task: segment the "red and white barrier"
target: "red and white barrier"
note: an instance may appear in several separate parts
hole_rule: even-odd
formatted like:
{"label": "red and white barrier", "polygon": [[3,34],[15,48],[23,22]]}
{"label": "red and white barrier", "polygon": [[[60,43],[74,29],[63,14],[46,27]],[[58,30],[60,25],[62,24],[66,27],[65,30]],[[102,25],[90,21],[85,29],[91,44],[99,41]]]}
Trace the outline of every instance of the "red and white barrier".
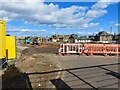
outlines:
{"label": "red and white barrier", "polygon": [[114,54],[118,56],[120,53],[120,45],[116,44],[114,45],[106,44],[106,48],[107,54]]}
{"label": "red and white barrier", "polygon": [[58,55],[67,54],[74,54],[72,53],[86,55],[87,54],[89,55],[100,54],[106,55],[105,56],[109,54],[109,55],[113,55],[111,54],[116,55],[118,55],[116,56],[120,55],[120,45],[118,44],[79,44],[71,43],[68,43],[64,44],[60,44],[60,48],[58,52]]}
{"label": "red and white barrier", "polygon": [[110,54],[119,55],[120,53],[120,45],[116,44],[85,44],[83,45],[85,49],[84,52],[83,50],[84,54],[94,55],[92,54],[100,54],[109,55],[107,54],[112,55]]}
{"label": "red and white barrier", "polygon": [[83,48],[82,44],[73,44],[75,43],[71,44],[68,43],[64,44],[60,44],[60,48],[58,52],[58,55],[65,54],[75,54],[73,53],[77,54],[81,54],[83,50]]}

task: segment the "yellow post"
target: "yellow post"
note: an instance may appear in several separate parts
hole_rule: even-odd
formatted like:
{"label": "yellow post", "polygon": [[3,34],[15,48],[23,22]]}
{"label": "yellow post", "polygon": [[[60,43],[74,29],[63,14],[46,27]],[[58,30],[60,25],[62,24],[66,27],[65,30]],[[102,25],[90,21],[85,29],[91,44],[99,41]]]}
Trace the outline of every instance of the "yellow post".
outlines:
{"label": "yellow post", "polygon": [[6,57],[6,50],[5,45],[6,47],[5,43],[6,41],[5,36],[6,38],[6,32],[5,23],[6,25],[5,21],[1,20],[0,21],[0,59],[2,59]]}
{"label": "yellow post", "polygon": [[6,36],[6,50],[7,58],[10,59],[15,59],[16,57],[16,40],[15,36]]}

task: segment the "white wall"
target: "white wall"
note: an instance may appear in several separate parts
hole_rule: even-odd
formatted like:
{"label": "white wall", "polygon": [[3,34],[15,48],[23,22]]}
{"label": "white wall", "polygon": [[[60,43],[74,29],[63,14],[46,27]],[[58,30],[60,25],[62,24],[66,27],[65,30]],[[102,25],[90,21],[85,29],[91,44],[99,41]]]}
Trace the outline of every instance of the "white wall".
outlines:
{"label": "white wall", "polygon": [[91,40],[77,40],[76,38],[75,43],[84,43],[91,42]]}

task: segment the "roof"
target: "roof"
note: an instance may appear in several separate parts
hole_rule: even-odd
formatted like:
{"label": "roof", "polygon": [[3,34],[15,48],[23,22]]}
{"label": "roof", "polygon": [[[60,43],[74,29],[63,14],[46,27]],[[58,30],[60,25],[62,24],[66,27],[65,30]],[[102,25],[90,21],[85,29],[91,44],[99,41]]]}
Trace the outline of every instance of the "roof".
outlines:
{"label": "roof", "polygon": [[113,34],[110,34],[104,31],[102,31],[97,34],[95,35],[98,36],[102,36],[111,35]]}
{"label": "roof", "polygon": [[66,39],[70,37],[67,36],[58,36],[59,39]]}
{"label": "roof", "polygon": [[78,39],[78,35],[74,34],[72,34],[72,36],[71,34],[69,38],[71,38]]}
{"label": "roof", "polygon": [[117,36],[120,36],[120,33],[118,33]]}
{"label": "roof", "polygon": [[120,37],[120,33],[118,34],[113,36],[114,39],[119,39]]}
{"label": "roof", "polygon": [[81,36],[77,39],[80,40],[90,40],[90,38],[88,38],[85,36]]}

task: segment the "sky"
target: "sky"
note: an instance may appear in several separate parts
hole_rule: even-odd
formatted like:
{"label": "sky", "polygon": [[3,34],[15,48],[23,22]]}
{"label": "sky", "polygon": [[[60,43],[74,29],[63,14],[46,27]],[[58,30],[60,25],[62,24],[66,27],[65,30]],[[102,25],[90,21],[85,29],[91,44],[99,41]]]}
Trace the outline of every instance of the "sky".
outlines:
{"label": "sky", "polygon": [[112,25],[112,33],[118,33],[118,28],[120,25],[118,21],[118,3],[116,2],[112,2],[115,0],[108,0],[108,2],[105,2],[105,0],[100,0],[96,2],[46,2],[43,0],[24,0],[20,1],[14,0],[8,1],[10,0],[2,0],[2,3],[0,3],[0,19],[6,21],[6,28],[7,34],[18,36],[18,37],[23,36],[44,36],[42,37],[49,36],[56,34],[63,35],[76,34],[80,36],[85,35],[94,35],[101,31],[102,31],[110,32],[110,28]]}

